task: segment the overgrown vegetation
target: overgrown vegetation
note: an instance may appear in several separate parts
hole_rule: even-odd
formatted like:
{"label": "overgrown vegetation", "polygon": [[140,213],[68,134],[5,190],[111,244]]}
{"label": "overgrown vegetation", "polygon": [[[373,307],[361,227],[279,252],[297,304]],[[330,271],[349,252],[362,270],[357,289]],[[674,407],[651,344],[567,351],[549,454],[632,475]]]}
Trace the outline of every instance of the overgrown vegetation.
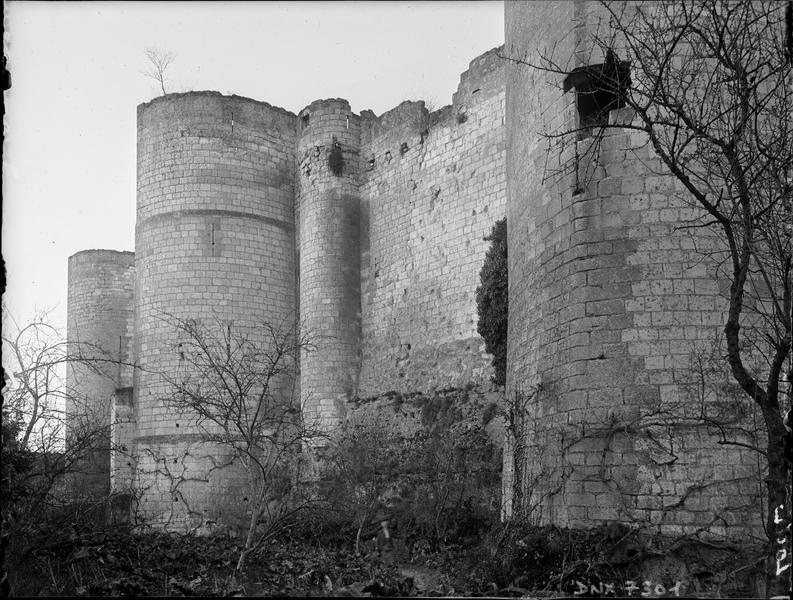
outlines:
{"label": "overgrown vegetation", "polygon": [[[1,489],[3,591],[11,585],[8,579],[42,564],[40,555],[49,549],[73,546],[75,532],[87,524],[104,519],[114,497],[93,484],[102,454],[110,451],[109,425],[103,417],[101,407],[75,390],[73,384],[82,376],[104,378],[108,364],[118,367],[118,363],[93,344],[85,343],[67,343],[56,329],[48,322],[46,314],[39,314],[29,323],[20,325],[4,310],[2,343],[3,375],[2,416],[2,464]],[[75,476],[81,477],[82,486],[75,486]]]}
{"label": "overgrown vegetation", "polygon": [[[370,553],[358,555],[345,543],[327,538],[321,522],[308,520],[293,530],[283,532],[266,548],[259,548],[252,554],[243,579],[235,579],[234,568],[242,540],[222,536],[202,537],[151,532],[137,534],[128,528],[91,526],[51,527],[49,543],[32,550],[23,568],[11,572],[13,595],[144,596],[302,595],[365,596],[422,595],[525,596],[530,592],[551,596],[573,596],[583,587],[614,585],[616,595],[639,596],[645,581],[650,581],[653,592],[660,585],[668,592],[646,594],[653,596],[757,597],[762,594],[762,550],[701,541],[693,537],[672,539],[659,537],[612,523],[589,530],[537,527],[517,519],[494,527],[476,544],[449,543],[441,550],[419,552],[410,557],[403,552],[395,565],[385,565]],[[632,580],[637,587],[632,594],[624,593]],[[396,534],[400,543],[407,533]]]}
{"label": "overgrown vegetation", "polygon": [[[193,596],[249,595],[420,596],[460,595],[521,597],[531,592],[569,596],[586,587],[637,581],[640,592],[644,576],[669,591],[681,580],[680,595],[714,592],[723,597],[756,595],[752,576],[763,571],[754,554],[728,545],[704,544],[695,538],[661,539],[641,530],[614,523],[587,531],[535,526],[518,515],[507,523],[499,523],[500,454],[485,430],[492,416],[486,403],[468,411],[469,390],[446,390],[433,395],[389,396],[387,405],[362,402],[326,454],[326,477],[319,487],[322,509],[308,512],[250,551],[244,572],[236,569],[247,540],[220,532],[209,536],[179,535],[107,525],[102,514],[77,505],[50,507],[28,520],[25,535],[13,535],[8,546],[10,590],[14,595]],[[13,490],[30,459],[14,442],[17,425],[11,419],[3,421],[3,493]],[[375,556],[373,539],[380,518],[389,518],[397,544],[396,564],[387,566]]]}
{"label": "overgrown vegetation", "polygon": [[322,437],[319,428],[302,414],[295,392],[299,352],[312,350],[306,337],[297,334],[297,325],[276,326],[265,321],[252,328],[242,328],[220,320],[205,325],[195,320],[169,317],[181,340],[178,344],[180,366],[175,374],[162,374],[171,389],[168,405],[194,417],[206,441],[231,451],[229,466],[243,467],[247,479],[248,517],[245,538],[236,565],[236,575],[241,574],[248,555],[295,521],[312,502],[301,483],[302,447]]}
{"label": "overgrown vegetation", "polygon": [[491,232],[484,240],[491,241],[480,274],[480,284],[476,291],[476,298],[478,318],[477,331],[485,341],[486,349],[493,357],[492,362],[494,369],[493,382],[498,385],[505,386],[506,376],[508,301],[508,275],[507,228],[506,217],[495,223]]}
{"label": "overgrown vegetation", "polygon": [[346,422],[328,452],[323,477],[323,492],[336,519],[333,526],[341,536],[340,541],[353,540],[356,552],[364,551],[364,542],[374,536],[379,519],[388,518],[397,534],[402,536],[407,556],[441,550],[453,544],[471,545],[478,542],[484,534],[498,519],[500,503],[500,479],[501,453],[486,431],[487,422],[479,410],[465,414],[461,408],[466,402],[467,390],[455,390],[433,396],[397,397],[392,407],[360,412]]}
{"label": "overgrown vegetation", "polygon": [[203,537],[162,533],[134,533],[128,528],[112,528],[84,525],[77,527],[50,528],[51,541],[31,551],[31,558],[11,573],[11,594],[28,596],[51,595],[106,596],[210,596],[243,595],[262,596],[322,594],[326,595],[357,582],[362,582],[391,595],[407,592],[395,568],[354,556],[343,549],[323,547],[316,539],[301,540],[284,533],[267,551],[259,550],[254,553],[243,580],[235,581],[235,567],[241,548],[240,540],[223,536]]}
{"label": "overgrown vegetation", "polygon": [[[455,549],[433,559],[457,590],[464,590],[476,595],[524,596],[530,591],[538,594],[591,597],[596,596],[641,596],[671,597],[696,595],[727,597],[753,597],[762,591],[762,549],[704,542],[695,537],[669,538],[649,534],[643,530],[615,523],[605,524],[589,530],[561,528],[550,526],[538,527],[518,517],[493,528],[483,542],[470,550]],[[637,587],[630,592],[631,581]],[[605,586],[613,586],[610,594]]]}

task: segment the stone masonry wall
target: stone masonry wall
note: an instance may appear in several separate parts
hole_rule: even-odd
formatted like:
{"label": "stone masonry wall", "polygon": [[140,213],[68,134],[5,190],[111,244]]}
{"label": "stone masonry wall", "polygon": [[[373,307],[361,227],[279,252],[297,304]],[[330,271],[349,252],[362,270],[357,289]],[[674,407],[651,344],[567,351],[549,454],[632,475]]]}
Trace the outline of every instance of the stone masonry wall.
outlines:
{"label": "stone masonry wall", "polygon": [[[358,431],[366,439],[367,433],[382,441],[389,440],[403,451],[402,457],[407,464],[402,464],[392,483],[399,482],[407,485],[408,494],[402,485],[395,485],[384,494],[385,504],[401,505],[411,511],[414,502],[422,502],[421,496],[414,496],[416,485],[426,484],[466,491],[456,498],[453,493],[446,497],[447,507],[475,497],[478,507],[486,507],[490,514],[497,512],[501,495],[501,459],[504,431],[500,410],[503,402],[503,393],[499,390],[485,391],[473,385],[460,388],[448,388],[427,394],[416,392],[407,393],[389,392],[371,398],[357,398],[351,402],[345,425],[347,435]],[[466,456],[463,471],[454,457]],[[441,500],[439,494],[432,499]]]}
{"label": "stone masonry wall", "polygon": [[136,235],[135,330],[135,358],[142,368],[136,371],[133,402],[136,433],[136,485],[140,494],[138,515],[150,522],[167,524],[171,528],[194,528],[209,520],[230,522],[245,518],[245,477],[239,465],[225,466],[231,458],[226,450],[206,442],[207,426],[198,426],[192,413],[179,414],[167,401],[173,392],[162,376],[174,377],[180,370],[179,337],[173,320],[194,319],[205,327],[231,326],[257,344],[267,340],[261,325],[265,321],[284,328],[294,327],[295,311],[294,185],[293,176],[296,118],[292,113],[245,98],[223,96],[213,91],[163,96],[138,107],[138,201]]}
{"label": "stone masonry wall", "polygon": [[134,456],[133,449],[135,436],[134,415],[132,401],[132,386],[117,388],[112,401],[111,426],[111,435],[112,445],[110,455],[110,491],[117,493],[129,493],[132,489],[134,473]]}
{"label": "stone masonry wall", "polygon": [[463,75],[452,105],[429,115],[422,102],[406,102],[377,118],[369,111],[362,112],[361,155],[362,240],[361,245],[362,351],[359,396],[373,395],[388,390],[423,391],[478,382],[488,385],[492,367],[476,328],[475,288],[488,243],[482,240],[505,212],[504,62],[494,49],[474,60]]}
{"label": "stone masonry wall", "polygon": [[[752,415],[738,414],[727,374],[699,368],[698,358],[712,353],[721,329],[726,302],[720,295],[718,243],[705,231],[678,228],[700,214],[651,154],[644,139],[627,131],[610,130],[601,141],[598,163],[582,159],[593,137],[564,147],[542,145],[540,133],[575,126],[574,91],[564,96],[554,76],[514,63],[507,76],[507,120],[511,122],[508,164],[509,198],[510,308],[507,396],[520,416],[515,437],[505,453],[505,491],[507,513],[518,506],[533,512],[539,522],[578,526],[613,520],[650,526],[666,533],[686,533],[701,530],[715,534],[760,532],[757,456],[733,447],[720,445],[701,419],[701,411],[750,423]],[[527,5],[509,2],[507,6],[507,48],[519,53],[543,48],[535,38],[537,21],[570,26],[573,5],[546,3]],[[610,118],[631,121],[626,111],[613,111]],[[561,31],[557,37],[545,31],[543,39],[572,40]],[[554,51],[563,54],[573,48],[562,43]],[[562,174],[542,181],[543,174]]]}
{"label": "stone masonry wall", "polygon": [[361,308],[359,269],[360,204],[359,182],[360,162],[360,119],[352,113],[347,100],[332,99],[314,102],[299,113],[301,133],[297,146],[297,205],[299,248],[301,330],[312,348],[301,353],[301,394],[306,418],[318,421],[326,431],[335,428],[343,416],[347,401],[354,396],[357,385],[360,360],[360,330]]}
{"label": "stone masonry wall", "polygon": [[[597,28],[598,10],[579,0],[575,2],[506,2],[506,46],[477,57],[462,76],[451,105],[430,113],[422,102],[406,102],[377,118],[370,110],[355,116],[344,99],[319,100],[296,115],[260,102],[210,91],[168,95],[138,107],[138,195],[135,266],[132,253],[86,251],[70,258],[68,339],[99,342],[129,361],[129,352],[142,369],[120,368],[94,381],[87,372],[72,372],[70,383],[84,392],[103,424],[118,419],[113,435],[119,447],[130,445],[134,463],[121,454],[102,453],[96,486],[106,486],[112,460],[114,488],[135,487],[139,518],[173,529],[195,529],[216,520],[230,526],[246,519],[246,480],[227,449],[211,444],[192,414],[178,414],[168,402],[172,390],[163,379],[182,369],[175,318],[233,326],[257,339],[262,320],[290,328],[299,312],[302,330],[318,348],[302,356],[300,392],[306,413],[331,428],[345,418],[370,418],[391,401],[391,390],[403,399],[422,394],[423,405],[455,388],[486,395],[493,367],[476,329],[475,291],[493,223],[508,216],[510,295],[503,488],[505,516],[529,509],[538,522],[577,526],[612,520],[652,526],[664,532],[758,533],[757,457],[717,442],[702,424],[702,412],[747,422],[727,377],[701,358],[715,354],[724,304],[716,241],[704,231],[676,227],[698,215],[637,134],[613,129],[601,141],[597,162],[584,157],[594,138],[563,144],[542,135],[576,125],[575,91],[562,94],[560,76],[528,67],[537,49],[576,66],[601,61],[584,47]],[[415,427],[415,414],[403,417],[394,427]],[[610,117],[627,123],[633,115],[616,110]],[[134,274],[134,325],[130,314]]]}
{"label": "stone masonry wall", "polygon": [[67,330],[68,356],[70,361],[79,356],[100,361],[90,365],[70,362],[66,376],[66,383],[71,402],[67,408],[67,436],[73,439],[85,433],[100,434],[101,442],[96,452],[80,469],[85,471],[84,480],[80,487],[83,492],[103,494],[109,490],[110,456],[110,430],[112,421],[111,406],[116,389],[123,386],[129,371],[117,363],[131,363],[131,329],[133,306],[134,253],[109,250],[85,250],[69,257],[68,270]]}

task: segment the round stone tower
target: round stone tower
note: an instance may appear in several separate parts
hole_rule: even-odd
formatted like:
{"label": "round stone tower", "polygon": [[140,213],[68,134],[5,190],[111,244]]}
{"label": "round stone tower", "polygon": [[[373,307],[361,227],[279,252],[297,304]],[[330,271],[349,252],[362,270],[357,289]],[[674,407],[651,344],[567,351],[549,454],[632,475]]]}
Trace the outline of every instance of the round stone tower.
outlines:
{"label": "round stone tower", "polygon": [[343,417],[346,400],[356,393],[360,359],[361,300],[360,295],[360,195],[359,190],[360,150],[360,123],[345,99],[316,100],[297,115],[301,131],[297,146],[298,173],[297,178],[298,225],[300,277],[300,315],[302,331],[314,343],[313,351],[303,353],[301,361],[301,391],[305,416],[314,419],[328,431]]}
{"label": "round stone tower", "polygon": [[[109,250],[84,250],[68,258],[67,353],[69,361],[66,376],[67,394],[70,404],[66,407],[67,421],[67,439],[76,441],[89,434],[94,451],[79,467],[81,475],[79,490],[88,494],[103,495],[109,491],[110,475],[110,433],[112,400],[117,389],[130,385],[124,380],[128,370],[123,365],[132,362],[129,353],[132,330],[134,267],[134,253]],[[76,362],[78,357],[95,361],[90,363]]]}
{"label": "round stone tower", "polygon": [[184,342],[175,324],[188,321],[209,329],[228,328],[262,346],[268,342],[262,324],[269,323],[281,330],[296,327],[293,163],[297,120],[292,113],[249,99],[210,91],[162,96],[138,107],[138,149],[135,312],[135,355],[142,366],[136,373],[133,404],[136,427],[136,484],[142,495],[138,509],[144,518],[175,528],[193,528],[209,520],[231,525],[245,517],[246,497],[243,473],[238,465],[227,466],[229,450],[206,441],[206,429],[196,424],[194,415],[176,413],[166,400],[174,391],[163,380],[180,369],[179,343]]}
{"label": "round stone tower", "polygon": [[[726,301],[720,294],[718,241],[706,228],[680,228],[702,214],[636,131],[609,128],[600,136],[571,136],[551,149],[545,134],[580,128],[582,99],[574,88],[564,93],[563,76],[511,61],[507,66],[509,311],[507,395],[514,419],[514,433],[505,452],[504,493],[506,513],[529,509],[537,520],[562,526],[588,526],[609,520],[651,526],[670,534],[707,528],[715,535],[757,525],[756,471],[749,452],[720,444],[710,435],[697,411],[729,400],[729,373],[717,373],[696,357],[719,354],[713,343],[720,338]],[[596,3],[506,3],[506,50],[516,57],[536,63],[536,48],[554,48],[554,60],[573,68],[601,64],[602,54],[582,52],[599,22]],[[608,116],[613,125],[633,119],[629,111],[618,108]],[[595,159],[590,149],[593,143],[599,144]]]}

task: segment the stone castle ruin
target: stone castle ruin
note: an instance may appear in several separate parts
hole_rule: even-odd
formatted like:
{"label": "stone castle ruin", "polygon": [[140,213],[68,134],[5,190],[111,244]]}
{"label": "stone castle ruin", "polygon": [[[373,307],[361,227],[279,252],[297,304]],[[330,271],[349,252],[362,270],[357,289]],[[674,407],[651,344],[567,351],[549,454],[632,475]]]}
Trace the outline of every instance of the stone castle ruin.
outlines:
{"label": "stone castle ruin", "polygon": [[167,390],[155,373],[178,369],[177,333],[164,326],[163,313],[186,319],[226,321],[253,332],[258,322],[299,323],[320,337],[320,348],[301,359],[299,387],[305,411],[333,430],[346,416],[353,398],[470,387],[492,395],[490,358],[476,329],[475,291],[493,223],[508,218],[510,298],[507,387],[502,402],[509,408],[503,470],[504,512],[510,515],[531,503],[540,522],[574,526],[614,520],[648,523],[670,532],[751,530],[760,524],[757,457],[740,448],[720,446],[701,431],[678,433],[659,422],[657,407],[680,404],[688,392],[692,349],[712,343],[723,323],[720,283],[688,233],[674,228],[691,211],[671,178],[652,173],[650,151],[632,132],[609,132],[603,143],[602,171],[581,190],[568,178],[546,180],[547,144],[538,132],[578,120],[575,89],[563,94],[554,76],[506,59],[560,39],[572,56],[576,36],[584,36],[591,14],[586,3],[506,3],[506,44],[471,61],[449,106],[430,113],[422,102],[405,102],[382,115],[353,113],[344,99],[316,100],[297,114],[254,100],[207,91],[161,96],[137,108],[137,211],[135,253],[88,249],[69,258],[68,339],[100,344],[126,365],[110,374],[82,373],[78,384],[112,428],[116,450],[104,457],[92,485],[135,490],[142,518],[176,528],[223,520],[242,500],[242,484],[233,473],[212,468],[222,450],[204,442],[200,429],[167,406]]}

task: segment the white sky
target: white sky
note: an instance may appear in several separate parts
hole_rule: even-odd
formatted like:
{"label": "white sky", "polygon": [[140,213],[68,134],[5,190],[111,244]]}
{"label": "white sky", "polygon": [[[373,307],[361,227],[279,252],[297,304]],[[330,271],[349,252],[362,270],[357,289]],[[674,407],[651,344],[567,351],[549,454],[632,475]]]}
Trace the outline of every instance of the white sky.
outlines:
{"label": "white sky", "polygon": [[30,318],[36,308],[52,310],[51,321],[65,329],[68,256],[81,250],[95,248],[134,250],[136,147],[136,106],[158,95],[157,83],[141,74],[148,67],[143,50],[153,46],[176,54],[167,91],[212,90],[245,96],[297,112],[316,98],[346,97],[355,112],[370,108],[378,115],[406,100],[423,99],[440,107],[448,103],[471,59],[504,42],[502,1],[475,2],[19,2],[5,3],[5,49],[13,87],[5,95],[2,250],[7,270],[5,305],[20,323]]}

